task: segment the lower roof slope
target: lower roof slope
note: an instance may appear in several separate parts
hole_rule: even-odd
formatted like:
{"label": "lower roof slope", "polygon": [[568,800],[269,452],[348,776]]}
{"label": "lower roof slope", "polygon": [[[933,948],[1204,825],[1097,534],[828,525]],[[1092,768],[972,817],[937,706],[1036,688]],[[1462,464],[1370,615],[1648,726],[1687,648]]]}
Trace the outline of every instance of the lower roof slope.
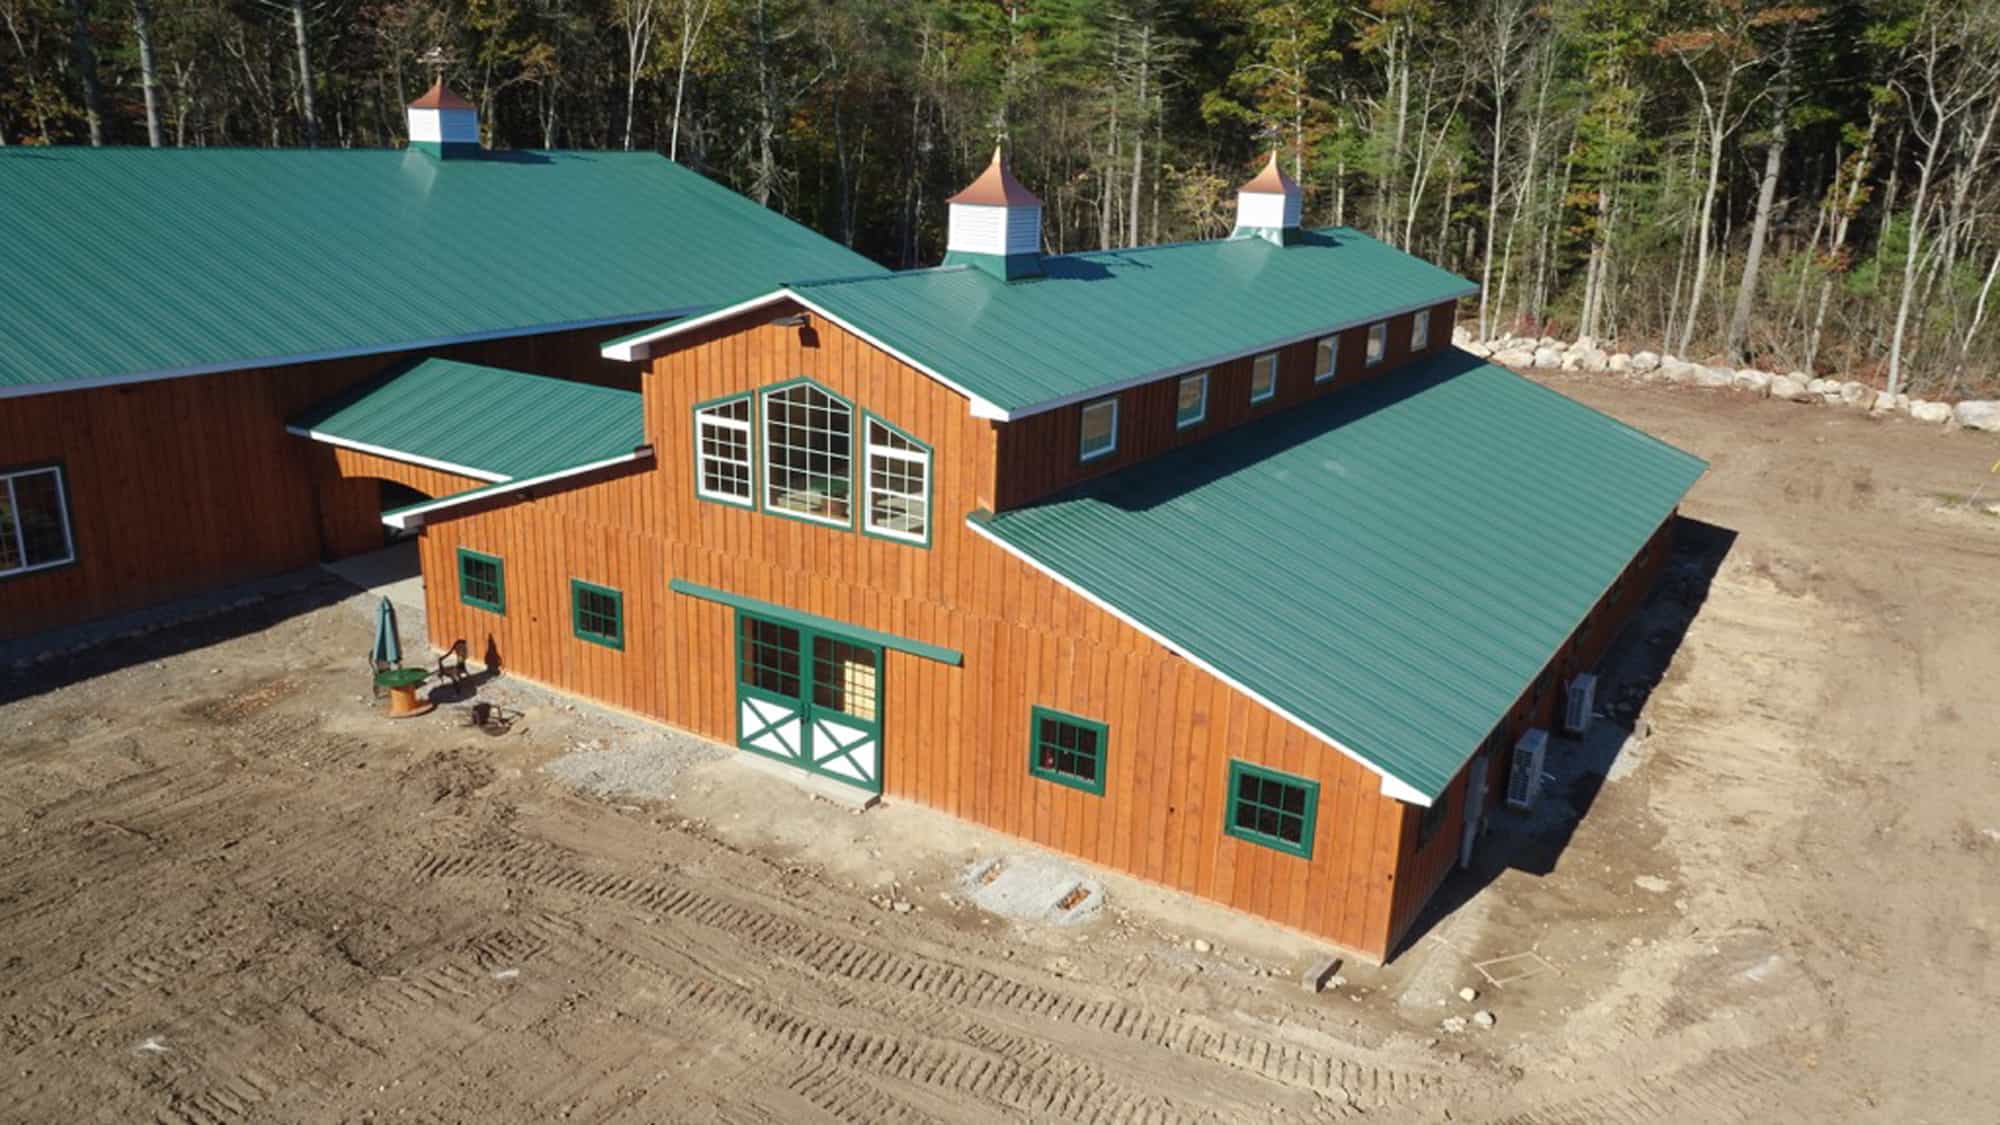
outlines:
{"label": "lower roof slope", "polygon": [[1085,484],[1028,508],[973,515],[973,527],[1336,744],[1426,802],[1436,798],[1702,473],[1706,462],[1514,374],[1453,349],[1389,375]]}
{"label": "lower roof slope", "polygon": [[447,340],[680,315],[764,293],[788,277],[884,273],[867,259],[654,153],[494,152],[445,160],[414,150],[6,148],[0,151],[0,395],[432,345]]}
{"label": "lower roof slope", "polygon": [[628,455],[645,441],[641,393],[448,360],[433,358],[395,368],[383,377],[313,408],[293,421],[288,430],[320,441],[421,464],[492,482],[529,480]]}

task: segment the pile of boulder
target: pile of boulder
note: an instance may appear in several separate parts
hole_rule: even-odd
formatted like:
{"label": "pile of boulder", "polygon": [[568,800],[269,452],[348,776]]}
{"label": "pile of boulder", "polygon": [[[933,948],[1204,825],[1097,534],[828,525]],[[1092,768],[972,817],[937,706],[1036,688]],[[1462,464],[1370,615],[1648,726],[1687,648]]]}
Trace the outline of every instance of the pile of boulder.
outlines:
{"label": "pile of boulder", "polygon": [[1551,337],[1531,338],[1505,335],[1481,342],[1467,327],[1454,328],[1454,344],[1472,354],[1520,370],[1535,369],[1615,374],[1632,379],[1732,389],[1800,403],[1825,403],[1882,414],[1902,414],[1920,422],[2000,433],[2000,401],[1941,402],[1884,393],[1863,383],[1814,377],[1804,372],[1775,373],[1752,368],[1739,369],[1701,364],[1649,351],[1606,352],[1589,335],[1567,343]]}

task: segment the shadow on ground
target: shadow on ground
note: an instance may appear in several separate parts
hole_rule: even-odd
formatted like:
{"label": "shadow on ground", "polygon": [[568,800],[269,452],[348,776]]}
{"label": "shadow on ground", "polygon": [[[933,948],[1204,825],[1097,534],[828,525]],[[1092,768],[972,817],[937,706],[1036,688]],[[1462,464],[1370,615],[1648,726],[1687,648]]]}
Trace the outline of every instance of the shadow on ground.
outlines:
{"label": "shadow on ground", "polygon": [[[1736,531],[1680,516],[1676,521],[1671,558],[1665,573],[1595,671],[1599,674],[1598,717],[1586,735],[1574,738],[1552,731],[1540,799],[1527,814],[1489,815],[1470,867],[1454,871],[1438,889],[1391,957],[1400,956],[1510,868],[1541,877],[1552,872],[1612,772],[1649,697],[1661,682],[1707,598],[1712,581],[1737,540]],[[1497,773],[1494,783],[1505,787],[1506,777]]]}

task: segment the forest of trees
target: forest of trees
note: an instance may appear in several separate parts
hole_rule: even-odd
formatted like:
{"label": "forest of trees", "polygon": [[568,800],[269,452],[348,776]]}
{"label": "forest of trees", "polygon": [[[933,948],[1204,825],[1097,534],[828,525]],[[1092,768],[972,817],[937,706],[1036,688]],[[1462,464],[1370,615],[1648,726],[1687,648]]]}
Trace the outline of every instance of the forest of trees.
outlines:
{"label": "forest of trees", "polygon": [[1836,372],[1930,397],[1969,393],[2000,378],[1993,292],[2000,266],[2000,0],[1127,0],[0,0],[0,144],[391,146],[401,143],[404,104],[427,86],[434,68],[477,105],[492,147],[659,150],[892,266],[933,265],[942,254],[943,199],[970,178],[1004,137],[1018,175],[1044,197],[1046,247],[1057,252],[1222,236],[1230,227],[1234,187],[1273,145],[1304,190],[1308,224],[1355,226],[1484,284],[1466,319],[1482,332],[1549,332],[1771,368]]}

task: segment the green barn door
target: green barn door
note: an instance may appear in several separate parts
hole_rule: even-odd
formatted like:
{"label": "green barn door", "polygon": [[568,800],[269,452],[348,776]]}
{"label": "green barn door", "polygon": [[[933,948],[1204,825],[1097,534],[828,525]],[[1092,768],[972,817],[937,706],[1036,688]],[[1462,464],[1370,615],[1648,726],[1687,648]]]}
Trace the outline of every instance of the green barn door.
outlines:
{"label": "green barn door", "polygon": [[743,748],[872,792],[881,792],[881,648],[739,611],[737,618],[738,707],[738,744]]}

